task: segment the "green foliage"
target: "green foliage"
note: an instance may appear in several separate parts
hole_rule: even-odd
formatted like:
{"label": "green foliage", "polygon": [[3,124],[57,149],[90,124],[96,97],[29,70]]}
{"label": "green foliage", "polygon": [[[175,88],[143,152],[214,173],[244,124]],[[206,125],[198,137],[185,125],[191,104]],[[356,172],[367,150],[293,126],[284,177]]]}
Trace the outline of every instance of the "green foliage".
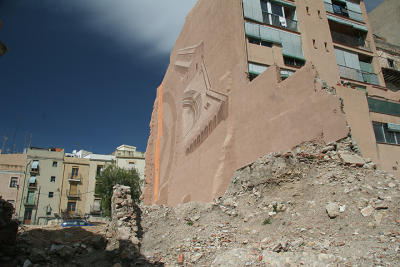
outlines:
{"label": "green foliage", "polygon": [[278,213],[278,208],[277,210],[278,204],[275,203],[273,206],[273,211],[276,213]]}
{"label": "green foliage", "polygon": [[193,226],[193,222],[191,221],[187,221],[187,225],[189,226]]}
{"label": "green foliage", "polygon": [[127,170],[122,168],[117,167],[115,164],[113,164],[106,167],[102,172],[100,176],[97,176],[96,192],[101,198],[101,205],[103,212],[105,216],[111,216],[111,200],[113,192],[113,186],[117,184],[128,186],[131,188],[131,197],[134,202],[138,202],[141,194],[140,183],[140,179],[138,174],[136,170],[134,169]]}
{"label": "green foliage", "polygon": [[263,225],[271,224],[271,222],[270,218],[266,218],[263,222]]}

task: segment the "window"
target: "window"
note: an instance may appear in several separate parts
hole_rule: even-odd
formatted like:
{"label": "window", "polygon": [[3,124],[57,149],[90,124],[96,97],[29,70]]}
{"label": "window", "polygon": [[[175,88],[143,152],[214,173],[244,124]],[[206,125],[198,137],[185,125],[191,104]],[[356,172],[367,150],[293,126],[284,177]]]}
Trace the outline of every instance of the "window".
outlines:
{"label": "window", "polygon": [[51,215],[52,209],[50,205],[48,205],[46,209],[46,215]]}
{"label": "window", "polygon": [[129,162],[129,166],[130,168],[134,168],[135,166],[135,162]]}
{"label": "window", "polygon": [[283,59],[284,57],[284,64],[286,65],[293,66],[297,67],[304,66],[305,62],[305,61],[291,57],[284,56]]}
{"label": "window", "polygon": [[76,207],[76,202],[68,202],[67,205],[67,211],[75,211]]}
{"label": "window", "polygon": [[54,192],[49,192],[48,195],[49,198],[53,198]]}
{"label": "window", "polygon": [[283,17],[283,8],[282,6],[277,4],[273,2],[271,2],[271,10],[272,12],[270,13]]}
{"label": "window", "polygon": [[249,42],[250,43],[254,44],[268,47],[272,47],[274,45],[270,42],[264,41],[260,39],[250,37],[248,38]]}
{"label": "window", "polygon": [[97,168],[96,175],[99,176],[102,174],[103,169],[103,165],[97,165]]}
{"label": "window", "polygon": [[392,68],[394,68],[394,61],[391,59],[387,59],[389,67]]}
{"label": "window", "polygon": [[332,1],[332,5],[334,13],[348,17],[349,15],[346,7],[346,3],[344,3],[340,1],[334,1],[336,0]]}
{"label": "window", "polygon": [[52,166],[55,167],[57,167],[57,161],[53,161],[53,162]]}
{"label": "window", "polygon": [[71,178],[76,177],[78,176],[78,172],[79,168],[77,167],[73,167],[72,170],[72,175],[71,176],[73,177]]}
{"label": "window", "polygon": [[10,183],[9,187],[14,188],[18,187],[18,178],[16,177],[11,177],[10,182]]}
{"label": "window", "polygon": [[51,176],[50,181],[51,182],[53,182],[54,183],[56,179],[56,177],[55,176]]}
{"label": "window", "polygon": [[379,143],[395,144],[399,144],[400,146],[400,125],[394,124],[390,124],[390,125],[394,125],[389,127],[388,123],[374,122],[373,123],[373,128],[375,133],[376,141]]}

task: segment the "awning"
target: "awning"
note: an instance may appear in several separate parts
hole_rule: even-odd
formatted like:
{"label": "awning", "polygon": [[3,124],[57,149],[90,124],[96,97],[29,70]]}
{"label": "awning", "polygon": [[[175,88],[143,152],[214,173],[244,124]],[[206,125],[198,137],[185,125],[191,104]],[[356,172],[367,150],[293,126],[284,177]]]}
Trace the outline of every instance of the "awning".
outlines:
{"label": "awning", "polygon": [[39,161],[33,161],[32,164],[32,169],[37,169],[38,167]]}
{"label": "awning", "polygon": [[29,178],[29,183],[32,184],[36,183],[36,177],[33,176]]}
{"label": "awning", "polygon": [[400,132],[400,124],[387,123],[389,124],[387,124],[388,126],[388,130],[391,131]]}
{"label": "awning", "polygon": [[296,5],[292,3],[287,2],[282,0],[272,0],[273,2],[280,3],[280,4],[292,7],[296,7]]}
{"label": "awning", "polygon": [[368,32],[368,30],[365,26],[354,23],[350,21],[329,15],[327,15],[328,19],[332,21],[334,21],[341,24],[353,27],[354,29],[361,30],[367,32]]}

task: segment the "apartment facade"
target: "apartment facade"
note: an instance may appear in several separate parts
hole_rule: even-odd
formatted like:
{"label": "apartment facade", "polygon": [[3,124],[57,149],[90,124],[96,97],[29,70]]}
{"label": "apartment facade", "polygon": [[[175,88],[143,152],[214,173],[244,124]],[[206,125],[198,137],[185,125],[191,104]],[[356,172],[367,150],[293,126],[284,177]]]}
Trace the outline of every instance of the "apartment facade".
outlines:
{"label": "apartment facade", "polygon": [[26,154],[1,154],[0,150],[0,196],[5,200],[13,204],[15,210],[15,214],[18,214],[19,210],[20,198],[20,187],[23,183],[26,169]]}
{"label": "apartment facade", "polygon": [[21,195],[20,201],[18,217],[25,224],[46,224],[50,220],[59,217],[60,191],[63,172],[64,149],[52,148],[48,149],[31,147],[27,151],[27,163],[26,161],[27,171],[20,185]]}
{"label": "apartment facade", "polygon": [[111,154],[115,156],[115,161],[117,166],[124,169],[136,169],[142,181],[144,180],[145,170],[145,153],[136,150],[136,147],[128,145],[122,145],[118,147],[117,147],[115,151]]}
{"label": "apartment facade", "polygon": [[101,198],[96,190],[98,182],[97,183],[97,178],[107,166],[115,162],[115,157],[111,155],[91,154],[84,157],[89,160],[89,164],[88,187],[88,192],[86,200],[85,213],[96,216],[101,215]]}
{"label": "apartment facade", "polygon": [[87,159],[75,157],[64,157],[64,166],[62,179],[61,192],[61,197],[60,201],[59,212],[65,217],[81,217],[85,214],[86,210],[86,205],[88,193],[89,175],[89,166],[90,168],[89,160]]}
{"label": "apartment facade", "polygon": [[[235,170],[270,152],[285,151],[302,142],[317,139],[327,142],[339,140],[350,133],[365,158],[371,158],[381,168],[399,176],[398,164],[400,153],[398,144],[400,124],[400,93],[387,88],[381,69],[373,36],[363,0],[311,0],[307,1],[277,0],[199,0],[187,17],[186,22],[171,54],[171,62],[163,81],[158,89],[151,121],[151,130],[146,153],[146,186],[144,195],[145,203],[158,203],[174,205],[189,201],[209,201],[224,193]],[[381,143],[382,130],[391,142]]]}

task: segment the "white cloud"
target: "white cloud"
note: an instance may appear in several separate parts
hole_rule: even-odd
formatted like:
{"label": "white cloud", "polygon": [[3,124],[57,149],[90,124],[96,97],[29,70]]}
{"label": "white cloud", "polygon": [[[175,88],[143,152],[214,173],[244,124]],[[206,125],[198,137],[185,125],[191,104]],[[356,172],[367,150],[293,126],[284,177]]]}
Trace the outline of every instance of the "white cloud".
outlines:
{"label": "white cloud", "polygon": [[82,23],[90,29],[113,40],[128,49],[138,42],[150,48],[148,51],[139,51],[139,53],[160,54],[169,53],[172,49],[175,42],[182,28],[186,16],[197,1],[198,0],[69,0],[57,2],[63,10],[67,8],[72,12],[79,10],[85,15],[82,18]]}

